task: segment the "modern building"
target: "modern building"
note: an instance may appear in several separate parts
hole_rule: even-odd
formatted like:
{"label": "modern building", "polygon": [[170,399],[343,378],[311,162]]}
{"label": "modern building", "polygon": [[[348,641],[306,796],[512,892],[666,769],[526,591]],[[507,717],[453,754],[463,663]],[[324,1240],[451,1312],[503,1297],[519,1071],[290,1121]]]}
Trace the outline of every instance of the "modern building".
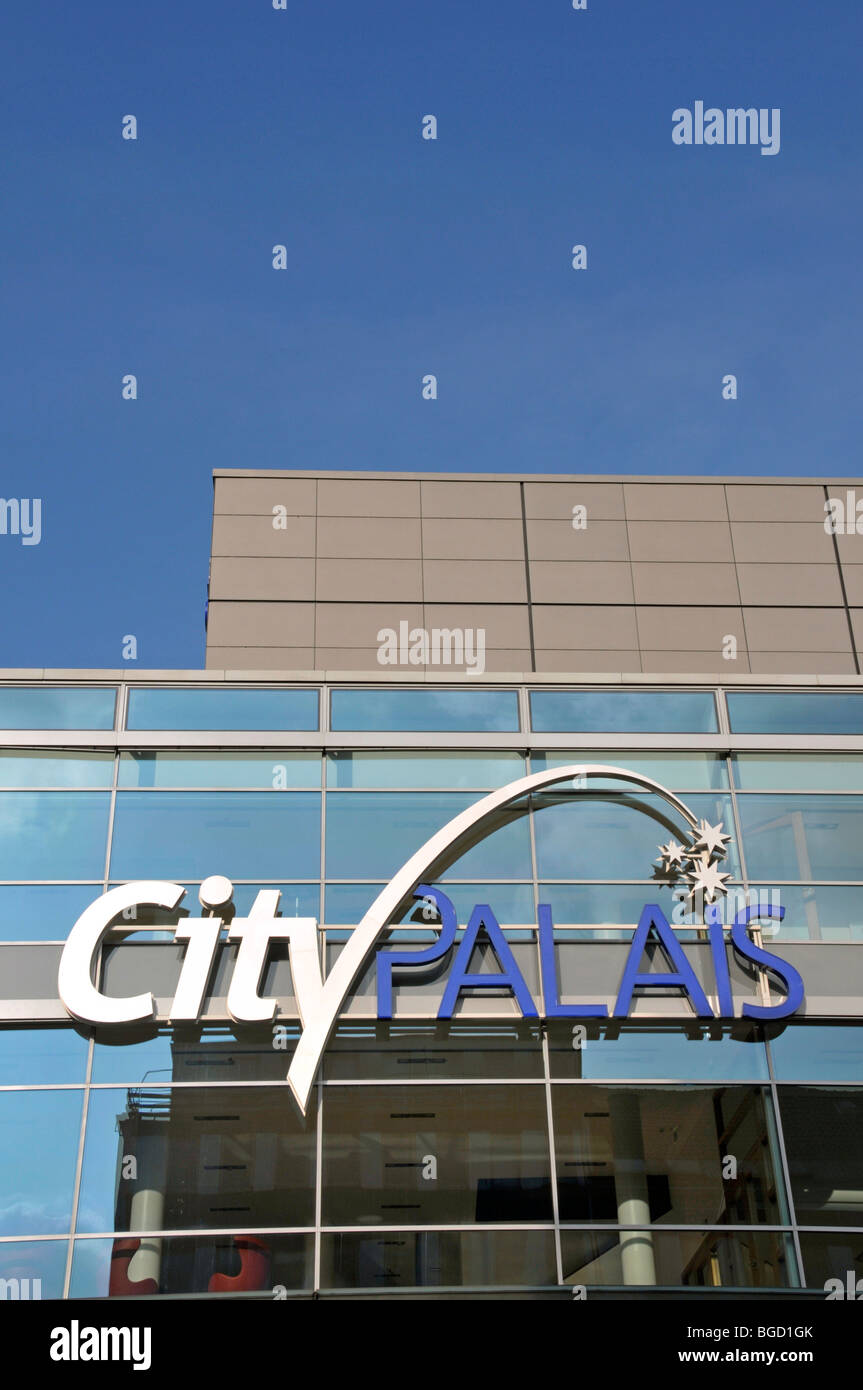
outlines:
{"label": "modern building", "polygon": [[[817,1298],[849,1296],[863,1275],[863,687],[858,658],[863,564],[852,485],[814,482],[217,473],[206,670],[0,672],[0,1277],[6,1297],[412,1298]],[[839,498],[852,530],[830,528]]]}

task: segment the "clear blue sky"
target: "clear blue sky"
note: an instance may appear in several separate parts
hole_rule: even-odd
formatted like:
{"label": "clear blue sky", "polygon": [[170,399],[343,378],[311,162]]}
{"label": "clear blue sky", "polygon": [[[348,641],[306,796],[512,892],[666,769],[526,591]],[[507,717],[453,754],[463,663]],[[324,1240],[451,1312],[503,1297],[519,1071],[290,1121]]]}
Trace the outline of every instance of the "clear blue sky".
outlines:
{"label": "clear blue sky", "polygon": [[[564,0],[288,0],[285,12],[262,0],[148,0],[147,4],[16,2],[3,21],[2,401],[3,455],[0,495],[43,499],[43,540],[37,547],[0,535],[0,666],[121,666],[121,636],[137,634],[140,666],[202,666],[213,467],[860,475],[861,0],[591,0],[583,13]],[[672,110],[694,104],[781,108],[781,153],[771,158],[750,147],[677,147],[671,142]],[[422,401],[419,381],[429,371],[439,376],[439,400]],[[588,245],[588,271],[571,270],[570,246]],[[738,374],[739,400],[721,400],[724,373]],[[121,400],[121,377],[138,375],[139,400]],[[438,117],[438,142],[420,139],[421,117]],[[288,271],[271,269],[273,244],[288,246]],[[121,140],[121,117],[135,114],[138,142]]]}

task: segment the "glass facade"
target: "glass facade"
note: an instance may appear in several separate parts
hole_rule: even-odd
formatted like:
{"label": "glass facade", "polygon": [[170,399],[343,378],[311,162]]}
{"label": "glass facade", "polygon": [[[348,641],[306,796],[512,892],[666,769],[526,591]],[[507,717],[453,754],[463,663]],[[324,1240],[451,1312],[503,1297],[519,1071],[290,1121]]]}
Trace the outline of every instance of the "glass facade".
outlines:
{"label": "glass facade", "polygon": [[[834,733],[825,692],[613,691],[499,689],[190,689],[58,689],[0,689],[7,729],[65,730],[60,743],[0,748],[0,961],[4,966],[5,1022],[0,1027],[0,1278],[41,1281],[42,1297],[373,1295],[570,1297],[578,1286],[619,1298],[698,1289],[736,1296],[813,1291],[859,1267],[863,1245],[863,999],[854,947],[863,944],[863,744],[849,726],[847,750],[778,746],[785,734]],[[786,918],[761,922],[767,949],[800,951],[813,997],[804,1014],[783,1023],[638,1014],[627,1020],[520,1018],[506,990],[485,991],[485,1010],[435,1017],[451,963],[431,965],[408,1010],[385,1022],[362,1010],[341,1015],[303,1115],[285,1077],[301,1031],[296,1015],[263,1026],[207,1015],[203,1023],[142,1025],[117,1029],[28,1017],[27,1001],[55,997],[58,953],[79,913],[109,887],[134,879],[170,879],[188,890],[177,913],[145,908],[118,921],[101,959],[105,992],[171,994],[182,954],[169,924],[199,912],[198,887],[211,874],[231,877],[235,912],[246,914],[260,888],[279,888],[283,917],[314,917],[329,967],[387,880],[438,830],[491,792],[529,774],[585,762],[610,764],[658,781],[711,826],[721,822],[732,837],[724,864],[731,891],[783,905]],[[435,880],[456,907],[459,945],[476,904],[489,904],[535,998],[540,998],[537,905],[550,904],[560,950],[578,948],[587,974],[609,959],[617,978],[643,904],[658,901],[687,950],[708,949],[691,905],[657,873],[658,845],[682,831],[673,804],[643,787],[597,778],[587,785],[562,783],[502,807],[463,851],[437,864]],[[400,905],[387,941],[415,950],[438,940],[440,917],[430,901]],[[273,945],[260,993],[287,994],[289,947]],[[225,942],[208,992],[223,1000],[229,947]],[[479,937],[473,970],[498,971],[488,939]],[[374,970],[357,980],[357,998],[375,994]],[[839,980],[834,1011],[825,1008],[831,969]],[[167,735],[138,749],[134,730]],[[620,750],[621,735],[646,735],[643,745]]]}

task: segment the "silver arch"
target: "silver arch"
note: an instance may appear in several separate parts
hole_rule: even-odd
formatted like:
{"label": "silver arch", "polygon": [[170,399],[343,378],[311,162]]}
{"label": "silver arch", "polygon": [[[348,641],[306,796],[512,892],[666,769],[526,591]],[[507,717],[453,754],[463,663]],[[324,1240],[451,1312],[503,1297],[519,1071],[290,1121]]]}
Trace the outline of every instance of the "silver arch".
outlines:
{"label": "silver arch", "polygon": [[391,879],[359,922],[324,982],[315,1016],[305,1023],[287,1077],[301,1112],[305,1110],[321,1059],[348,994],[398,906],[426,876],[431,868],[450,850],[455,851],[483,821],[529,793],[572,779],[598,777],[626,781],[661,796],[684,818],[691,829],[696,829],[697,819],[681,800],[655,780],[622,768],[598,764],[579,764],[536,772],[499,788],[457,815],[421,846]]}

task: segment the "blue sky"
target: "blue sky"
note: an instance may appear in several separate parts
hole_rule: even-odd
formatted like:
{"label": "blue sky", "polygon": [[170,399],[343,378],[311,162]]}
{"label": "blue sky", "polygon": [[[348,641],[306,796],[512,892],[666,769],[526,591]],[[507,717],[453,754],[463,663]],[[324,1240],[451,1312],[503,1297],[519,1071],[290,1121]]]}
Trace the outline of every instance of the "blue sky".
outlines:
{"label": "blue sky", "polygon": [[[43,499],[43,538],[37,547],[0,535],[0,666],[120,666],[122,636],[137,635],[140,667],[202,666],[213,467],[693,474],[860,475],[860,56],[863,10],[858,0],[591,0],[581,13],[567,0],[288,0],[285,12],[265,0],[151,0],[147,5],[18,3],[3,21],[2,399],[2,496]],[[781,153],[767,158],[755,147],[677,147],[671,142],[672,110],[694,104],[781,108]],[[728,371],[739,376],[739,400],[723,402],[720,382]],[[588,245],[588,271],[571,269],[572,244]],[[121,400],[123,374],[137,374],[139,400]],[[438,375],[439,399],[421,399],[423,374]],[[438,141],[420,139],[422,116],[438,118]],[[272,270],[273,244],[288,246],[288,270]],[[139,120],[138,141],[121,139],[123,115]]]}

